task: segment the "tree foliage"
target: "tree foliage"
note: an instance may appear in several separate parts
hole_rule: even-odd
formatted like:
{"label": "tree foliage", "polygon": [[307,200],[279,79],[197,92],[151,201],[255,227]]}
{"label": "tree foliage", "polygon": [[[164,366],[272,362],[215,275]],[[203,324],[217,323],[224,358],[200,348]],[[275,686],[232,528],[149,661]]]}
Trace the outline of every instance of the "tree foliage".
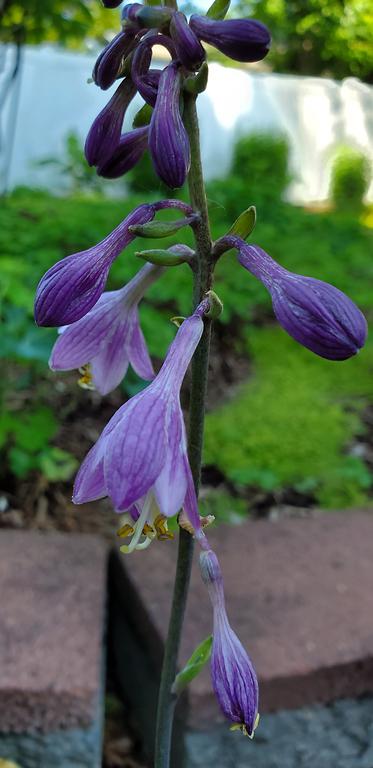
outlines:
{"label": "tree foliage", "polygon": [[254,16],[268,25],[273,34],[273,48],[268,60],[276,71],[308,75],[318,75],[323,74],[341,78],[353,75],[373,83],[373,17],[371,0],[292,0],[239,0],[234,5],[234,13],[238,16]]}
{"label": "tree foliage", "polygon": [[7,43],[20,43],[37,44],[43,42],[54,42],[74,48],[81,47],[93,40],[104,41],[114,33],[118,31],[118,13],[109,13],[98,0],[27,0],[27,3],[16,0],[0,0],[0,42]]}

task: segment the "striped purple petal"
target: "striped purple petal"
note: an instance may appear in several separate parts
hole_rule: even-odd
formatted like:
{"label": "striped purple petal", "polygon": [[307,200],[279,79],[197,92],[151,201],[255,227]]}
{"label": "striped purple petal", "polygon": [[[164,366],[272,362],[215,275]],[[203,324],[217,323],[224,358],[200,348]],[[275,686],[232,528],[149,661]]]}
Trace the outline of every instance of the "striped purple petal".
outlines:
{"label": "striped purple petal", "polygon": [[103,50],[100,54],[95,63],[92,75],[93,80],[101,89],[106,90],[114,83],[121,69],[123,61],[136,46],[136,41],[135,32],[131,30],[126,30],[120,32]]}
{"label": "striped purple petal", "polygon": [[41,326],[61,326],[68,325],[80,319],[96,304],[104,289],[111,264],[123,250],[135,237],[129,230],[130,225],[149,222],[153,219],[155,212],[154,205],[144,204],[139,206],[127,216],[122,223],[102,241],[88,250],[73,254],[56,263],[41,279],[37,288],[35,303],[35,319],[37,324]]}
{"label": "striped purple petal", "polygon": [[170,24],[170,33],[176,48],[177,56],[185,67],[189,70],[196,70],[200,68],[205,58],[205,52],[197,36],[191,27],[190,27],[184,14],[180,12],[175,12],[172,17]]}
{"label": "striped purple petal", "polygon": [[148,140],[149,126],[144,126],[128,132],[121,136],[118,143],[111,156],[103,163],[98,165],[97,170],[97,174],[105,178],[109,178],[113,179],[124,175],[138,163],[148,146]]}
{"label": "striped purple petal", "polygon": [[242,62],[253,62],[262,60],[268,53],[271,40],[270,34],[265,25],[258,21],[250,19],[232,19],[217,21],[204,16],[192,15],[190,19],[190,26],[198,38],[210,44],[232,59]]}
{"label": "striped purple petal", "polygon": [[256,674],[250,659],[237,636],[231,628],[226,613],[222,575],[217,557],[212,550],[202,551],[200,558],[200,564],[201,574],[208,590],[213,609],[213,642],[211,660],[211,675],[213,688],[220,707],[226,718],[236,725],[247,735],[252,737],[258,721],[258,712],[259,692]]}
{"label": "striped purple petal", "polygon": [[276,263],[263,249],[255,245],[248,245],[238,238],[229,238],[236,241],[236,246],[239,250],[238,262],[262,281],[271,294],[275,315],[280,324],[295,340],[321,357],[332,360],[345,360],[356,354],[365,343],[367,332],[367,324],[363,314],[350,298],[334,286],[319,280],[289,272]]}
{"label": "striped purple petal", "polygon": [[180,114],[180,99],[181,77],[179,68],[176,63],[172,63],[163,70],[159,84],[157,100],[151,119],[149,133],[149,147],[154,167],[159,177],[171,188],[178,188],[184,184],[190,165],[190,148],[188,136]]}
{"label": "striped purple petal", "polygon": [[136,93],[136,88],[131,79],[125,78],[121,83],[113,96],[108,103],[95,119],[90,129],[86,139],[84,151],[87,161],[90,166],[98,165],[103,166],[113,154],[119,144],[124,116],[128,106]]}

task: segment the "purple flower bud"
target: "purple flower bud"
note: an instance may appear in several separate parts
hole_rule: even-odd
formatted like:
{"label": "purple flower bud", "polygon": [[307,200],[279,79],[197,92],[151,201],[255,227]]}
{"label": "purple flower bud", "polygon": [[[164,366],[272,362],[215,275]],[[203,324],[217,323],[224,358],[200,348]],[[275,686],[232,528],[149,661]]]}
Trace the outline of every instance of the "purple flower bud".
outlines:
{"label": "purple flower bud", "polygon": [[129,283],[120,290],[104,293],[93,307],[84,317],[68,326],[64,326],[53,348],[49,364],[52,370],[71,370],[89,365],[89,373],[93,386],[104,396],[120,384],[125,375],[130,362],[138,375],[147,380],[154,378],[154,372],[139,323],[138,304],[147,289],[163,272],[163,268],[146,264]]}
{"label": "purple flower bud", "polygon": [[170,348],[161,370],[149,386],[122,406],[112,418],[82,464],[75,481],[73,501],[79,504],[109,495],[117,512],[129,510],[135,505],[142,509],[138,524],[142,527],[135,532],[133,549],[137,544],[150,508],[150,501],[155,499],[159,510],[166,518],[175,515],[183,505],[187,492],[190,494],[191,475],[188,458],[184,421],[180,404],[180,388],[186,371],[203,331],[202,311],[198,307],[196,312],[183,322]]}
{"label": "purple flower bud", "polygon": [[160,79],[156,104],[151,119],[149,133],[149,147],[154,167],[159,177],[171,188],[181,187],[184,183],[190,166],[190,150],[189,139],[180,114],[180,97],[181,77],[178,65],[172,62],[163,71]]}
{"label": "purple flower bud", "polygon": [[152,49],[153,45],[161,45],[168,50],[172,58],[176,57],[176,50],[171,40],[168,36],[161,34],[155,34],[151,32],[146,35],[137,47],[132,59],[131,76],[142,98],[149,104],[154,107],[156,102],[161,70],[149,70],[152,56]]}
{"label": "purple flower bud", "polygon": [[260,21],[245,19],[233,19],[216,21],[207,17],[193,15],[190,19],[190,26],[198,38],[210,44],[232,59],[242,62],[255,62],[263,59],[268,54],[271,38],[268,29]]}
{"label": "purple flower bud", "polygon": [[133,130],[123,135],[120,139],[119,143],[113,153],[104,164],[97,166],[97,174],[106,178],[117,178],[123,175],[133,168],[139,161],[147,148],[149,127],[145,126]]}
{"label": "purple flower bud", "polygon": [[365,343],[367,332],[367,324],[363,314],[353,302],[342,292],[333,286],[319,280],[290,272],[282,267],[257,245],[248,245],[239,238],[229,236],[226,240],[239,249],[239,263],[261,280],[271,294],[275,315],[280,324],[295,340],[321,357],[332,360],[345,360],[356,354]]}
{"label": "purple flower bud", "polygon": [[127,108],[136,93],[136,87],[130,78],[123,80],[110,100],[94,121],[87,136],[85,144],[85,154],[88,164],[92,166],[105,164],[113,154],[119,143],[124,116]]}
{"label": "purple flower bud", "polygon": [[106,90],[114,83],[121,69],[122,62],[135,47],[136,45],[135,33],[130,30],[125,30],[124,32],[120,32],[103,50],[100,54],[94,66],[92,77],[94,81],[101,89]]}
{"label": "purple flower bud", "polygon": [[63,259],[50,268],[40,281],[37,289],[35,303],[35,321],[40,326],[61,326],[68,325],[77,321],[89,312],[99,299],[104,289],[111,264],[121,252],[135,237],[129,230],[130,225],[146,223],[153,219],[155,212],[155,205],[143,204],[134,209],[105,239],[90,249],[71,255]]}
{"label": "purple flower bud", "polygon": [[259,695],[257,677],[250,659],[238,638],[230,626],[226,612],[222,576],[218,560],[213,550],[202,551],[200,558],[200,567],[203,580],[207,586],[213,609],[213,642],[211,660],[211,675],[213,688],[220,707],[225,717],[229,720],[246,735],[252,737],[258,722],[258,705]]}
{"label": "purple flower bud", "polygon": [[170,24],[170,33],[176,48],[177,56],[185,67],[189,70],[196,70],[200,68],[205,58],[205,52],[196,35],[189,25],[184,14],[180,12],[175,12],[172,17]]}

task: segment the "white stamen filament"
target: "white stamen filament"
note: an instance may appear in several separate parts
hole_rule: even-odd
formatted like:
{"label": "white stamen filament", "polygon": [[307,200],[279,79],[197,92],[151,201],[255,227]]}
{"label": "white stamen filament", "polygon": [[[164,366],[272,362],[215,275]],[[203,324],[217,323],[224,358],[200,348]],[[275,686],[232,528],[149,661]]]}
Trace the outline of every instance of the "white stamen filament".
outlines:
{"label": "white stamen filament", "polygon": [[[135,531],[131,540],[128,545],[124,545],[120,548],[121,552],[128,553],[126,554],[133,552],[135,548],[145,548],[140,544],[139,546],[139,541],[142,534],[143,528],[148,518],[153,496],[152,492],[149,490],[145,497],[145,498],[142,510],[138,519],[135,524]],[[149,539],[150,544],[151,539]]]}

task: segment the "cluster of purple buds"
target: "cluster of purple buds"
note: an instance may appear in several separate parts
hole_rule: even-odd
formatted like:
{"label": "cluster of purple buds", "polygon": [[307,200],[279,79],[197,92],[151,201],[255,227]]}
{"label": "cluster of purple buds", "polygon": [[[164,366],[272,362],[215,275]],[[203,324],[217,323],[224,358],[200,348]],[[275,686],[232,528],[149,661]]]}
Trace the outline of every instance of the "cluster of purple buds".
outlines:
{"label": "cluster of purple buds", "polygon": [[[96,167],[99,175],[109,178],[118,178],[133,168],[148,148],[156,174],[169,188],[178,188],[184,184],[190,165],[190,151],[189,140],[183,122],[183,87],[186,79],[200,70],[206,59],[206,53],[202,43],[206,42],[236,61],[249,62],[262,60],[269,51],[270,35],[264,24],[254,20],[220,20],[194,15],[188,20],[183,13],[168,7],[132,3],[124,6],[121,13],[122,29],[100,54],[95,64],[92,77],[97,86],[105,90],[121,78],[121,83],[108,103],[95,120],[87,136],[85,152],[88,163]],[[123,121],[127,107],[137,92],[153,110],[149,123],[122,134]],[[162,70],[151,68],[152,50],[155,45],[165,47],[172,61]],[[104,0],[104,6],[114,8],[121,4],[115,0]]]}

